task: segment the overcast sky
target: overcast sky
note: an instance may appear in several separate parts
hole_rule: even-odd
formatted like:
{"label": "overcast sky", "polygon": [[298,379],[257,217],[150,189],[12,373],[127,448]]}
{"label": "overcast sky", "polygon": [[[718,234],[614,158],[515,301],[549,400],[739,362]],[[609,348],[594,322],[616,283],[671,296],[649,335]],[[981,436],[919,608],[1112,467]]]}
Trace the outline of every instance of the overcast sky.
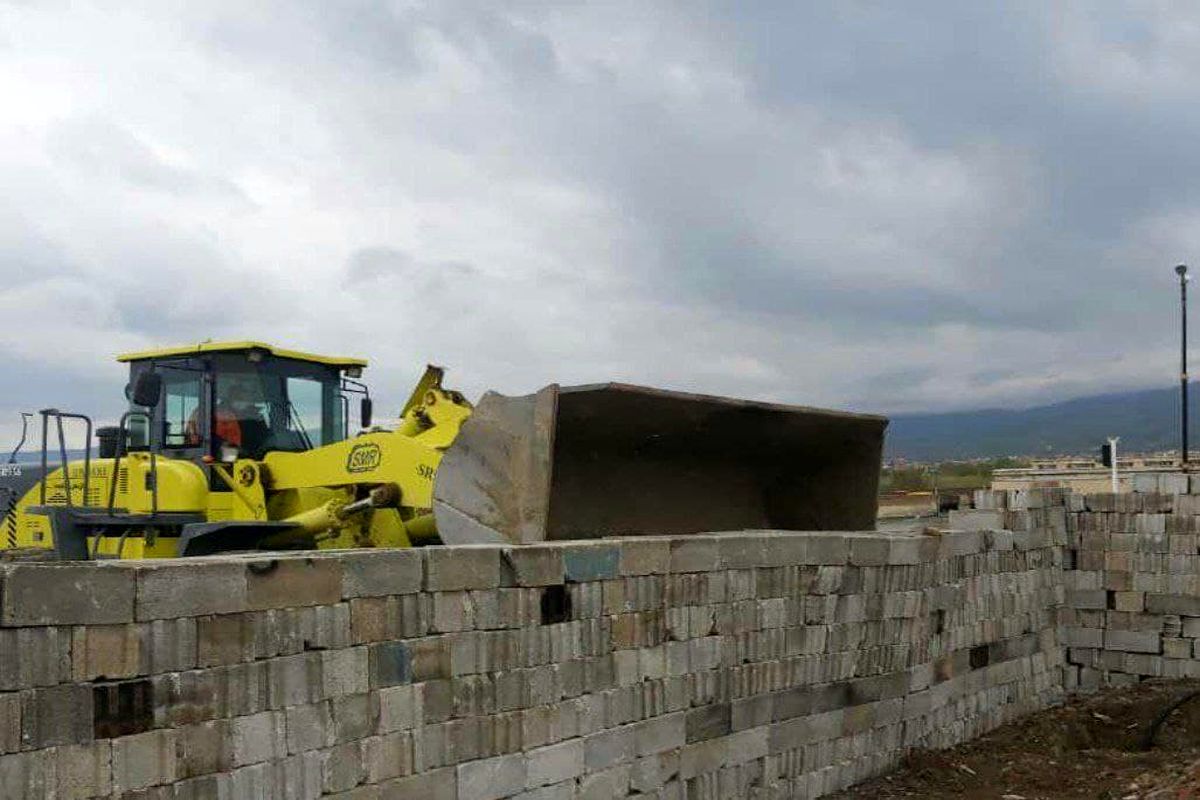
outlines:
{"label": "overcast sky", "polygon": [[0,2],[0,440],[18,411],[53,405],[114,414],[125,374],[111,359],[123,349],[245,336],[317,351],[369,357],[379,411],[395,412],[426,361],[450,367],[450,382],[474,395],[489,387],[516,394],[547,384],[617,380],[731,395],[886,412],[1025,405],[1102,390],[1171,384],[1176,371],[1177,293],[1172,264],[1200,255],[1200,8],[1194,3],[678,3],[326,2]]}

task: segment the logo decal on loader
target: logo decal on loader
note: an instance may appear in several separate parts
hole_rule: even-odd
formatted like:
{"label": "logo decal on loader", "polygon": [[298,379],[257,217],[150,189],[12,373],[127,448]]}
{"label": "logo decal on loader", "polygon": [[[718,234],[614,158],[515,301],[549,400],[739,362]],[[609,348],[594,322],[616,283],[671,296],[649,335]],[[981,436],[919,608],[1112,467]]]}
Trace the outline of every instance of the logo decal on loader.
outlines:
{"label": "logo decal on loader", "polygon": [[359,473],[373,471],[379,466],[382,460],[382,454],[378,445],[371,443],[355,445],[348,454],[346,465],[346,470],[351,473]]}

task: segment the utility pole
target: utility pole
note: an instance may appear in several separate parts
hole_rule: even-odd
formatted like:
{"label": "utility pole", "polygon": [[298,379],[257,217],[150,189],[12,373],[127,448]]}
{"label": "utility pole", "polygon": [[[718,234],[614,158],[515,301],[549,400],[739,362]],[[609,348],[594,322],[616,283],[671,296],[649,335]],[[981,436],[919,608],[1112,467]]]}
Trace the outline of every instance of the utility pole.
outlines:
{"label": "utility pole", "polygon": [[1187,265],[1181,264],[1175,267],[1175,271],[1180,280],[1181,322],[1181,362],[1180,379],[1181,401],[1181,465],[1185,470],[1188,466],[1189,454],[1188,417],[1188,384],[1187,361]]}
{"label": "utility pole", "polygon": [[1111,464],[1111,490],[1114,495],[1119,492],[1118,469],[1117,444],[1120,437],[1108,437],[1109,449]]}

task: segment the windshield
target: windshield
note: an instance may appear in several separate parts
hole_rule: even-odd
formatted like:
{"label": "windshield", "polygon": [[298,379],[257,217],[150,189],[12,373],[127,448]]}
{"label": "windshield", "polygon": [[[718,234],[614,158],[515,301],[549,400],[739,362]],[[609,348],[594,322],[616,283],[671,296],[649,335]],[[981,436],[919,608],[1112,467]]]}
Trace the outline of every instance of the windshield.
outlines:
{"label": "windshield", "polygon": [[342,404],[336,374],[322,375],[289,367],[288,362],[278,361],[255,365],[247,363],[238,368],[218,372],[216,377],[213,431],[216,445],[229,444],[238,447],[243,455],[257,458],[270,451],[300,451],[329,444],[343,439]]}
{"label": "windshield", "polygon": [[223,446],[234,447],[243,457],[260,458],[270,451],[303,451],[345,439],[345,399],[341,392],[341,377],[338,369],[299,360],[269,357],[253,360],[240,353],[223,353],[204,358],[182,358],[135,364],[133,378],[140,370],[155,369],[163,378],[162,398],[156,412],[157,419],[152,438],[144,417],[130,418],[131,446],[137,448],[155,445],[185,457],[220,456]]}

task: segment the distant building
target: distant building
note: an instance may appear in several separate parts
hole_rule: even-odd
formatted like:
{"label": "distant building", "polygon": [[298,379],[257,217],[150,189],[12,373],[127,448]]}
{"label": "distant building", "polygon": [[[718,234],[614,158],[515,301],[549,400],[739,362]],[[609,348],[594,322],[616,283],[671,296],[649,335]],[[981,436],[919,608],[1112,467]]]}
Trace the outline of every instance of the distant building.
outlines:
{"label": "distant building", "polygon": [[882,519],[903,518],[932,515],[937,513],[937,495],[931,491],[913,491],[911,492],[892,492],[881,495],[879,499],[878,517]]}
{"label": "distant building", "polygon": [[[993,471],[991,489],[998,490],[1041,488],[1070,488],[1081,493],[1102,493],[1111,491],[1111,468],[1103,466],[1100,460],[1071,455],[1070,457],[1034,458],[1030,467],[999,469]],[[1122,492],[1132,491],[1134,475],[1178,472],[1180,468],[1179,457],[1173,453],[1118,456],[1118,489]]]}

